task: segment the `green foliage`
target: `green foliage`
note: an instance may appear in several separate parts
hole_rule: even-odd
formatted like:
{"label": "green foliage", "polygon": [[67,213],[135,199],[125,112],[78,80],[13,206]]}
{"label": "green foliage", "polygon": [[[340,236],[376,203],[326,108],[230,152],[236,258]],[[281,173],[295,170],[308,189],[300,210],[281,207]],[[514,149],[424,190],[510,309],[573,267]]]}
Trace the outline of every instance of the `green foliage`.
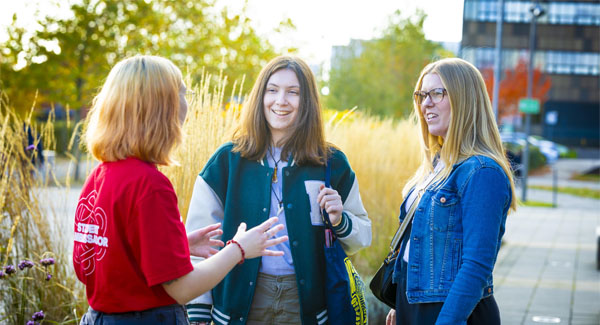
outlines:
{"label": "green foliage", "polygon": [[348,47],[340,48],[334,51],[329,82],[330,93],[326,99],[328,107],[346,109],[356,106],[367,109],[374,114],[398,117],[406,117],[412,110],[412,94],[421,69],[435,58],[453,56],[439,45],[424,38],[423,25],[426,16],[422,11],[418,11],[412,18],[403,18],[399,10],[390,17],[390,21],[381,38],[365,41],[352,41]]}
{"label": "green foliage", "polygon": [[533,170],[544,166],[548,163],[547,162],[546,156],[543,155],[538,147],[537,147],[530,145],[529,148],[529,162],[528,166],[529,170]]}
{"label": "green foliage", "polygon": [[[540,168],[547,164],[547,160],[543,153],[542,154],[539,148],[530,144],[529,147],[529,153],[528,170],[532,170]],[[503,143],[505,150],[511,152],[515,156],[519,156],[519,161],[523,151],[523,146],[512,142]]]}
{"label": "green foliage", "polygon": [[[16,27],[17,17],[13,17],[13,23],[7,30],[9,39],[2,47],[0,62],[1,87],[7,94],[14,109],[22,113],[27,112],[31,106],[37,88],[40,92],[38,102],[59,104],[75,109],[90,105],[92,98],[113,65],[123,58],[137,54],[153,54],[169,58],[185,72],[192,71],[192,79],[197,82],[203,73],[211,74],[216,78],[223,69],[232,80],[242,80],[242,75],[254,80],[262,66],[276,54],[272,45],[258,36],[245,15],[245,7],[239,15],[232,15],[226,8],[220,11],[215,10],[215,0],[200,0],[184,2],[169,0],[146,1],[142,0],[111,1],[107,0],[83,0],[70,3],[70,14],[67,18],[43,17],[39,18],[40,31],[29,31]],[[281,22],[280,33],[294,26],[290,21]],[[251,85],[249,84],[242,89],[246,92]]]}

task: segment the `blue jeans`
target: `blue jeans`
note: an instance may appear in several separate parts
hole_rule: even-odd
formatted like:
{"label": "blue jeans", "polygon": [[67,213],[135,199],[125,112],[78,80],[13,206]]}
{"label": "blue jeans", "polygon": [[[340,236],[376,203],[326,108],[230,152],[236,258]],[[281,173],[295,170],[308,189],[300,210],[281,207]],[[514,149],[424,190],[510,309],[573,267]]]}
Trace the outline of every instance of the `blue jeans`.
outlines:
{"label": "blue jeans", "polygon": [[164,306],[141,311],[109,314],[94,310],[90,307],[85,315],[81,319],[80,325],[122,325],[129,324],[133,325],[156,324],[189,325],[187,314],[183,306],[178,304],[174,304],[172,305]]}

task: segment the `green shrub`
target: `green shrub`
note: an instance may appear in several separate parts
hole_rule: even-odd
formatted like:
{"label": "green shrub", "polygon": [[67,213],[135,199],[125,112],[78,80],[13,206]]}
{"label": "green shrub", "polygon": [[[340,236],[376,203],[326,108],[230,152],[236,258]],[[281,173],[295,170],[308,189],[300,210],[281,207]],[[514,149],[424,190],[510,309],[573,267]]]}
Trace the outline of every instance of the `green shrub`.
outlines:
{"label": "green shrub", "polygon": [[529,149],[529,157],[528,170],[532,170],[543,167],[547,164],[547,160],[545,156],[543,155],[538,147],[532,146],[530,144]]}

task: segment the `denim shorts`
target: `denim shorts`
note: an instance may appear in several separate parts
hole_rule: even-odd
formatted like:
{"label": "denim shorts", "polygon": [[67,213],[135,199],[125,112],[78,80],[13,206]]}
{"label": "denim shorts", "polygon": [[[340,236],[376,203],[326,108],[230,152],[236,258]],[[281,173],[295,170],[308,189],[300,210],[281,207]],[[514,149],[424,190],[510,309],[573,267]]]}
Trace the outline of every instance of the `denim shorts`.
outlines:
{"label": "denim shorts", "polygon": [[301,324],[301,317],[299,311],[299,305],[300,303],[295,274],[278,276],[259,273],[253,298],[248,318],[247,325],[262,324],[284,324],[288,325],[295,324]]}
{"label": "denim shorts", "polygon": [[90,307],[87,312],[81,319],[80,325],[120,325],[129,324],[133,325],[152,324],[162,324],[185,325],[189,324],[188,316],[183,306],[178,304],[175,304],[166,306],[149,309],[141,311],[120,313],[112,313],[112,314],[100,312],[95,310]]}

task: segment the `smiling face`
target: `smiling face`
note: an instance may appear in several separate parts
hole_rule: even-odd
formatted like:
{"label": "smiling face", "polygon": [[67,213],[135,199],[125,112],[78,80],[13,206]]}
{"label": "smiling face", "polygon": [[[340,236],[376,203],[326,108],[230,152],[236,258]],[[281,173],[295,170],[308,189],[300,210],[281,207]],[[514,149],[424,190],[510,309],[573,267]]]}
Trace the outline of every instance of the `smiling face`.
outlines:
{"label": "smiling face", "polygon": [[[428,126],[429,133],[435,136],[439,136],[445,139],[451,118],[451,108],[448,95],[447,94],[443,96],[442,101],[435,103],[433,102],[431,96],[428,96],[421,102],[420,107],[421,113]],[[428,92],[437,88],[445,88],[439,76],[435,73],[425,74],[422,80],[421,91]]]}
{"label": "smiling face", "polygon": [[289,69],[282,69],[273,73],[268,80],[265,91],[263,100],[265,117],[272,136],[272,140],[275,145],[278,145],[280,140],[284,138],[291,130],[291,126],[298,114],[298,110],[300,102],[300,85],[297,77],[294,71]]}

